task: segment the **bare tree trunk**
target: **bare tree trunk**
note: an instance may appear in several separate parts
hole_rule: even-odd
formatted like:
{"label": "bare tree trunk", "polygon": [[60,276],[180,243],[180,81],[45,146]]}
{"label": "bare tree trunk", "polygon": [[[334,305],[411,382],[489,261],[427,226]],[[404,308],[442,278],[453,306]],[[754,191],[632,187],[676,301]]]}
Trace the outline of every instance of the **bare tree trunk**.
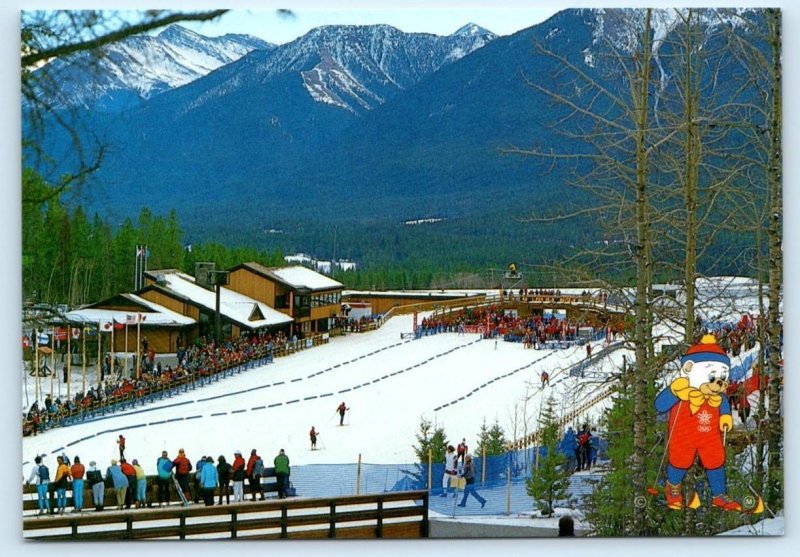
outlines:
{"label": "bare tree trunk", "polygon": [[781,341],[782,327],[780,313],[780,304],[782,280],[782,147],[781,141],[782,113],[781,21],[780,12],[776,9],[767,9],[767,18],[772,55],[772,102],[769,125],[770,142],[767,178],[769,186],[770,204],[769,225],[767,230],[769,242],[769,310],[768,314],[769,378],[770,376],[768,415],[769,420],[768,439],[768,472],[766,497],[769,504],[774,507],[782,506],[783,492],[782,450],[783,433],[781,409],[782,374]]}
{"label": "bare tree trunk", "polygon": [[[646,476],[645,455],[647,451],[646,435],[647,431],[647,411],[652,403],[648,398],[648,381],[651,375],[650,365],[647,358],[646,329],[648,321],[648,278],[650,274],[649,241],[650,228],[648,210],[648,151],[646,145],[646,137],[648,126],[648,116],[651,48],[651,9],[647,9],[642,39],[641,62],[638,73],[637,93],[634,97],[637,130],[636,137],[636,248],[635,253],[637,277],[637,284],[635,302],[635,331],[636,375],[634,379],[634,431],[632,467],[632,483],[634,487],[634,493],[644,494],[646,486]],[[643,534],[645,529],[645,506],[634,506],[634,534]]]}
{"label": "bare tree trunk", "polygon": [[764,291],[761,228],[756,229],[758,281],[758,300],[759,314],[757,318],[757,330],[759,347],[757,364],[759,373],[758,384],[758,391],[759,395],[756,416],[757,427],[756,432],[755,466],[754,489],[759,493],[763,493],[765,480],[764,457],[765,438],[764,419],[766,415],[766,398],[763,386],[763,379],[765,375],[765,350],[766,336],[764,328],[761,324],[765,322],[763,291]]}
{"label": "bare tree trunk", "polygon": [[695,47],[692,22],[693,10],[689,9],[687,17],[685,43],[685,82],[684,123],[686,127],[685,148],[685,174],[684,197],[686,216],[686,243],[684,267],[684,281],[686,294],[685,323],[685,344],[691,345],[694,337],[695,305],[695,285],[697,258],[696,250],[698,229],[697,216],[697,199],[699,152],[699,131],[695,121],[697,114],[699,79],[695,74],[693,56]]}

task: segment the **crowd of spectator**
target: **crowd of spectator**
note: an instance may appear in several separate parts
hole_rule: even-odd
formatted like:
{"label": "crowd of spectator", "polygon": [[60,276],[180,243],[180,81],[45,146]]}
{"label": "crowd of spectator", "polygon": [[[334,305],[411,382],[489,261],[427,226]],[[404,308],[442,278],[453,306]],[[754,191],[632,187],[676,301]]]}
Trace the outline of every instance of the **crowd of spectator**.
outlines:
{"label": "crowd of spectator", "polygon": [[604,290],[599,290],[594,293],[588,290],[584,290],[579,294],[563,294],[560,289],[522,288],[518,290],[503,290],[502,294],[504,298],[517,299],[523,302],[540,301],[549,301],[558,302],[576,300],[587,303],[593,301],[597,303],[606,303],[608,300],[608,292]]}
{"label": "crowd of spectator", "polygon": [[[266,332],[244,333],[237,339],[229,339],[221,343],[205,337],[198,338],[192,345],[185,349],[180,343],[177,352],[177,365],[173,367],[156,360],[154,353],[144,340],[142,348],[141,367],[137,375],[133,367],[130,371],[130,377],[122,377],[122,366],[118,367],[119,373],[105,375],[99,384],[77,393],[70,399],[47,396],[42,407],[37,399],[23,416],[23,435],[35,435],[43,429],[56,426],[65,417],[93,409],[99,405],[112,405],[132,397],[141,397],[151,393],[168,390],[185,382],[213,375],[227,369],[253,361],[270,361],[274,352],[293,342],[297,342],[296,338],[289,339],[284,332],[273,333]],[[110,354],[105,357],[110,362]]]}
{"label": "crowd of spectator", "polygon": [[594,336],[600,331],[608,332],[611,336],[624,332],[624,323],[621,319],[603,320],[589,318],[581,321],[559,318],[555,316],[533,315],[525,317],[519,316],[517,312],[498,309],[494,305],[487,308],[471,308],[422,320],[418,327],[417,335],[426,335],[447,332],[468,333],[481,332],[485,338],[503,337],[506,341],[523,342],[526,348],[537,347],[549,341],[574,342],[579,338],[579,331],[585,331],[590,336]]}
{"label": "crowd of spectator", "polygon": [[[25,483],[37,487],[39,514],[64,514],[67,505],[66,490],[72,491],[72,512],[83,512],[84,489],[90,489],[95,512],[106,509],[105,488],[114,489],[115,500],[109,502],[109,508],[122,509],[169,506],[171,501],[187,504],[204,502],[206,506],[214,505],[215,496],[219,497],[219,504],[230,503],[232,494],[234,503],[246,501],[245,484],[246,479],[252,501],[265,500],[265,487],[261,480],[268,474],[264,461],[254,448],[246,462],[239,450],[234,451],[230,464],[222,454],[216,458],[205,454],[193,464],[182,447],[173,460],[165,449],[153,464],[157,474],[148,477],[137,459],[127,460],[121,444],[119,460],[112,459],[104,474],[94,461],[90,461],[88,469],[81,463],[79,456],[75,456],[73,465],[65,452],[57,457],[55,463],[48,463],[45,455],[37,455]],[[278,498],[283,498],[295,494],[289,482],[290,468],[288,455],[281,448],[273,462]],[[50,472],[48,464],[54,466],[54,473]]]}

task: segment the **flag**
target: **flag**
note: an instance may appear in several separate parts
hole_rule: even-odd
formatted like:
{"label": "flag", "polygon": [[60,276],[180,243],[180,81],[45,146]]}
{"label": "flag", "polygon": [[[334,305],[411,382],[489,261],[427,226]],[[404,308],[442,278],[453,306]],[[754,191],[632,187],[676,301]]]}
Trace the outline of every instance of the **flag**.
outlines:
{"label": "flag", "polygon": [[113,326],[111,322],[112,321],[102,321],[101,319],[99,326],[101,332],[109,332],[112,330]]}
{"label": "flag", "polygon": [[55,339],[58,341],[66,340],[67,334],[67,333],[66,329],[60,327],[55,329],[54,330]]}
{"label": "flag", "polygon": [[26,349],[31,347],[31,340],[29,336],[23,334],[22,341],[23,348],[27,348]]}
{"label": "flag", "polygon": [[48,345],[50,341],[49,335],[47,333],[41,332],[38,335],[38,344],[43,345]]}
{"label": "flag", "polygon": [[136,249],[136,256],[138,257],[142,256],[143,252],[142,248],[141,246],[137,246]]}
{"label": "flag", "polygon": [[126,324],[129,325],[133,325],[137,323],[138,322],[137,317],[137,315],[130,314],[126,314]]}
{"label": "flag", "polygon": [[73,341],[74,340],[78,340],[80,337],[81,333],[81,329],[76,327],[77,328],[72,328],[71,332]]}

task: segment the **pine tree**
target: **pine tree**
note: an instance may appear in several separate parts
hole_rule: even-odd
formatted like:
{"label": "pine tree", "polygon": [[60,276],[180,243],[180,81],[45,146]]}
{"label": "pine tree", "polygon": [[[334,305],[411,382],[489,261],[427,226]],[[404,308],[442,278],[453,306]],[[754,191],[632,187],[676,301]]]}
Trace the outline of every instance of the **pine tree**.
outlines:
{"label": "pine tree", "polygon": [[443,427],[439,426],[435,426],[423,416],[421,418],[419,431],[416,435],[418,445],[413,446],[414,450],[419,462],[427,465],[428,461],[428,452],[431,451],[432,462],[443,462],[448,441]]}
{"label": "pine tree", "polygon": [[485,451],[486,456],[493,456],[505,454],[508,443],[505,437],[504,431],[496,418],[491,428],[487,427],[485,416],[482,425],[478,435],[478,445],[476,455],[483,456]]}
{"label": "pine tree", "polygon": [[567,469],[565,456],[558,450],[559,440],[559,427],[555,401],[551,395],[547,401],[540,418],[540,436],[544,455],[538,460],[538,469],[536,464],[533,465],[531,477],[526,480],[526,493],[536,500],[537,506],[543,515],[552,515],[554,503],[568,499],[568,488],[571,471]]}

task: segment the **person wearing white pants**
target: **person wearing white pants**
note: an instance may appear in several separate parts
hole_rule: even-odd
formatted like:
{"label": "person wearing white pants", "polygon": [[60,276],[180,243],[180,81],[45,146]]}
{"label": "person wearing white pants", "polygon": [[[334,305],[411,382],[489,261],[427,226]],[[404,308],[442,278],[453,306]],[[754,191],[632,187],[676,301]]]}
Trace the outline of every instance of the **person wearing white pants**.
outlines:
{"label": "person wearing white pants", "polygon": [[441,497],[447,497],[450,488],[451,478],[456,478],[457,471],[456,470],[456,457],[455,448],[450,444],[445,455],[445,463],[442,484],[442,492]]}
{"label": "person wearing white pants", "polygon": [[232,479],[233,487],[234,503],[241,502],[243,501],[244,488],[243,488],[245,476],[245,462],[240,451],[238,449],[234,454],[234,461],[232,465],[233,471]]}

